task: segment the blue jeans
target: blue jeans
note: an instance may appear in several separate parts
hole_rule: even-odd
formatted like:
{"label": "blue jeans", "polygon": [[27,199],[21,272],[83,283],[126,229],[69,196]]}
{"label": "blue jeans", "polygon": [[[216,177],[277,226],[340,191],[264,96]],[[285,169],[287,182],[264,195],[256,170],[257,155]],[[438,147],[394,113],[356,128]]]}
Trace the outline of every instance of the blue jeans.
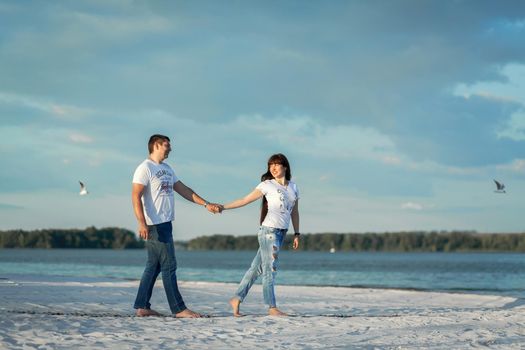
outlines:
{"label": "blue jeans", "polygon": [[237,290],[236,295],[242,303],[253,284],[258,277],[262,275],[262,279],[263,295],[265,303],[270,307],[276,307],[275,292],[274,293],[275,277],[277,272],[278,260],[278,255],[287,231],[288,230],[261,226],[258,233],[259,248],[254,258],[250,267],[245,274]]}
{"label": "blue jeans", "polygon": [[172,234],[172,225],[170,221],[162,224],[148,226],[149,237],[146,243],[147,252],[148,256],[146,266],[142,276],[134,305],[134,309],[150,309],[151,306],[150,301],[154,285],[158,276],[162,271],[162,278],[165,291],[172,314],[178,313],[186,309],[183,299],[178,289],[176,273],[177,265]]}

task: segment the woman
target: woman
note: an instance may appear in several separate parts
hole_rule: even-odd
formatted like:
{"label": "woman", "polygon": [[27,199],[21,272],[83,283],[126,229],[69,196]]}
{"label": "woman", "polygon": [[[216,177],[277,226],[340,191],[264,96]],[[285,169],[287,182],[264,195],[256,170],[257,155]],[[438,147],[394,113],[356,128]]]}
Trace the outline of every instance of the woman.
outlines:
{"label": "woman", "polygon": [[241,281],[235,296],[230,301],[234,317],[242,316],[239,311],[241,302],[243,302],[251,287],[260,274],[262,276],[262,281],[264,301],[269,306],[268,313],[272,316],[288,316],[276,307],[274,288],[274,282],[277,269],[278,255],[291,220],[295,231],[293,246],[294,250],[299,247],[299,219],[298,202],[299,196],[296,184],[291,181],[291,170],[287,158],[282,154],[275,154],[269,157],[267,171],[261,177],[261,182],[251,193],[224,206],[224,210],[238,208],[253,202],[263,196],[260,222],[261,226],[258,233],[259,249],[249,268]]}

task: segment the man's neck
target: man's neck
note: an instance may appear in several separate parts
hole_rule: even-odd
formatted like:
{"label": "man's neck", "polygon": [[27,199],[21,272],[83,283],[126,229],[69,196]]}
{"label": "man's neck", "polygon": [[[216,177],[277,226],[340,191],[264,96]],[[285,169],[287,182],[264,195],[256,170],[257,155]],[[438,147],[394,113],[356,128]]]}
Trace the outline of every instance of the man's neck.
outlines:
{"label": "man's neck", "polygon": [[151,154],[150,153],[149,158],[150,160],[158,164],[162,163],[163,159],[164,158],[157,156],[159,155]]}

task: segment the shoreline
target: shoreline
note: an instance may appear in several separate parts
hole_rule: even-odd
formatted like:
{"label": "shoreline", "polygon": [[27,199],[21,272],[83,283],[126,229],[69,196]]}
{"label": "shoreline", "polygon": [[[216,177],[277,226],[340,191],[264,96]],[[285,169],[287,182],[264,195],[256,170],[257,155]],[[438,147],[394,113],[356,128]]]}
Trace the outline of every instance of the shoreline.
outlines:
{"label": "shoreline", "polygon": [[[482,290],[478,289],[459,288],[449,289],[437,289],[410,287],[393,287],[377,285],[338,285],[328,284],[324,285],[314,284],[298,284],[283,282],[285,283],[277,283],[276,286],[305,287],[319,287],[361,289],[366,289],[402,291],[429,292],[455,294],[490,295],[508,297],[525,300],[525,290],[520,289],[516,290],[486,289]],[[0,274],[0,281],[12,278],[16,279],[37,278],[44,277],[50,279],[70,279],[101,280],[120,281],[139,282],[141,278],[131,278],[111,276],[83,276],[44,274],[46,275],[26,274],[19,274],[15,273],[5,274]],[[187,279],[179,279],[179,283],[217,283],[231,285],[236,285],[240,282],[195,280]],[[160,276],[157,283],[163,284]],[[259,279],[254,285],[261,285]]]}

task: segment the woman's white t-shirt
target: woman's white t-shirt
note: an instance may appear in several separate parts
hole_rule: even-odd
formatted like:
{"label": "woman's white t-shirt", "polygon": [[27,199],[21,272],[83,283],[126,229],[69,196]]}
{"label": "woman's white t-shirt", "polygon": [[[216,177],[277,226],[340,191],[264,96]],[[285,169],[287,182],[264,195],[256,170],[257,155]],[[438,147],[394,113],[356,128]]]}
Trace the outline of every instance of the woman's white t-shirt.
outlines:
{"label": "woman's white t-shirt", "polygon": [[137,183],[145,186],[143,193],[142,200],[146,222],[147,225],[154,225],[174,221],[174,192],[173,187],[175,183],[179,181],[172,168],[167,164],[163,162],[158,164],[146,158],[137,168],[133,177],[133,183]]}
{"label": "woman's white t-shirt", "polygon": [[288,229],[290,223],[291,213],[296,202],[299,198],[299,193],[295,182],[289,181],[287,186],[280,185],[275,179],[262,181],[256,188],[263,193],[268,202],[268,212],[262,224],[264,226],[283,229]]}

